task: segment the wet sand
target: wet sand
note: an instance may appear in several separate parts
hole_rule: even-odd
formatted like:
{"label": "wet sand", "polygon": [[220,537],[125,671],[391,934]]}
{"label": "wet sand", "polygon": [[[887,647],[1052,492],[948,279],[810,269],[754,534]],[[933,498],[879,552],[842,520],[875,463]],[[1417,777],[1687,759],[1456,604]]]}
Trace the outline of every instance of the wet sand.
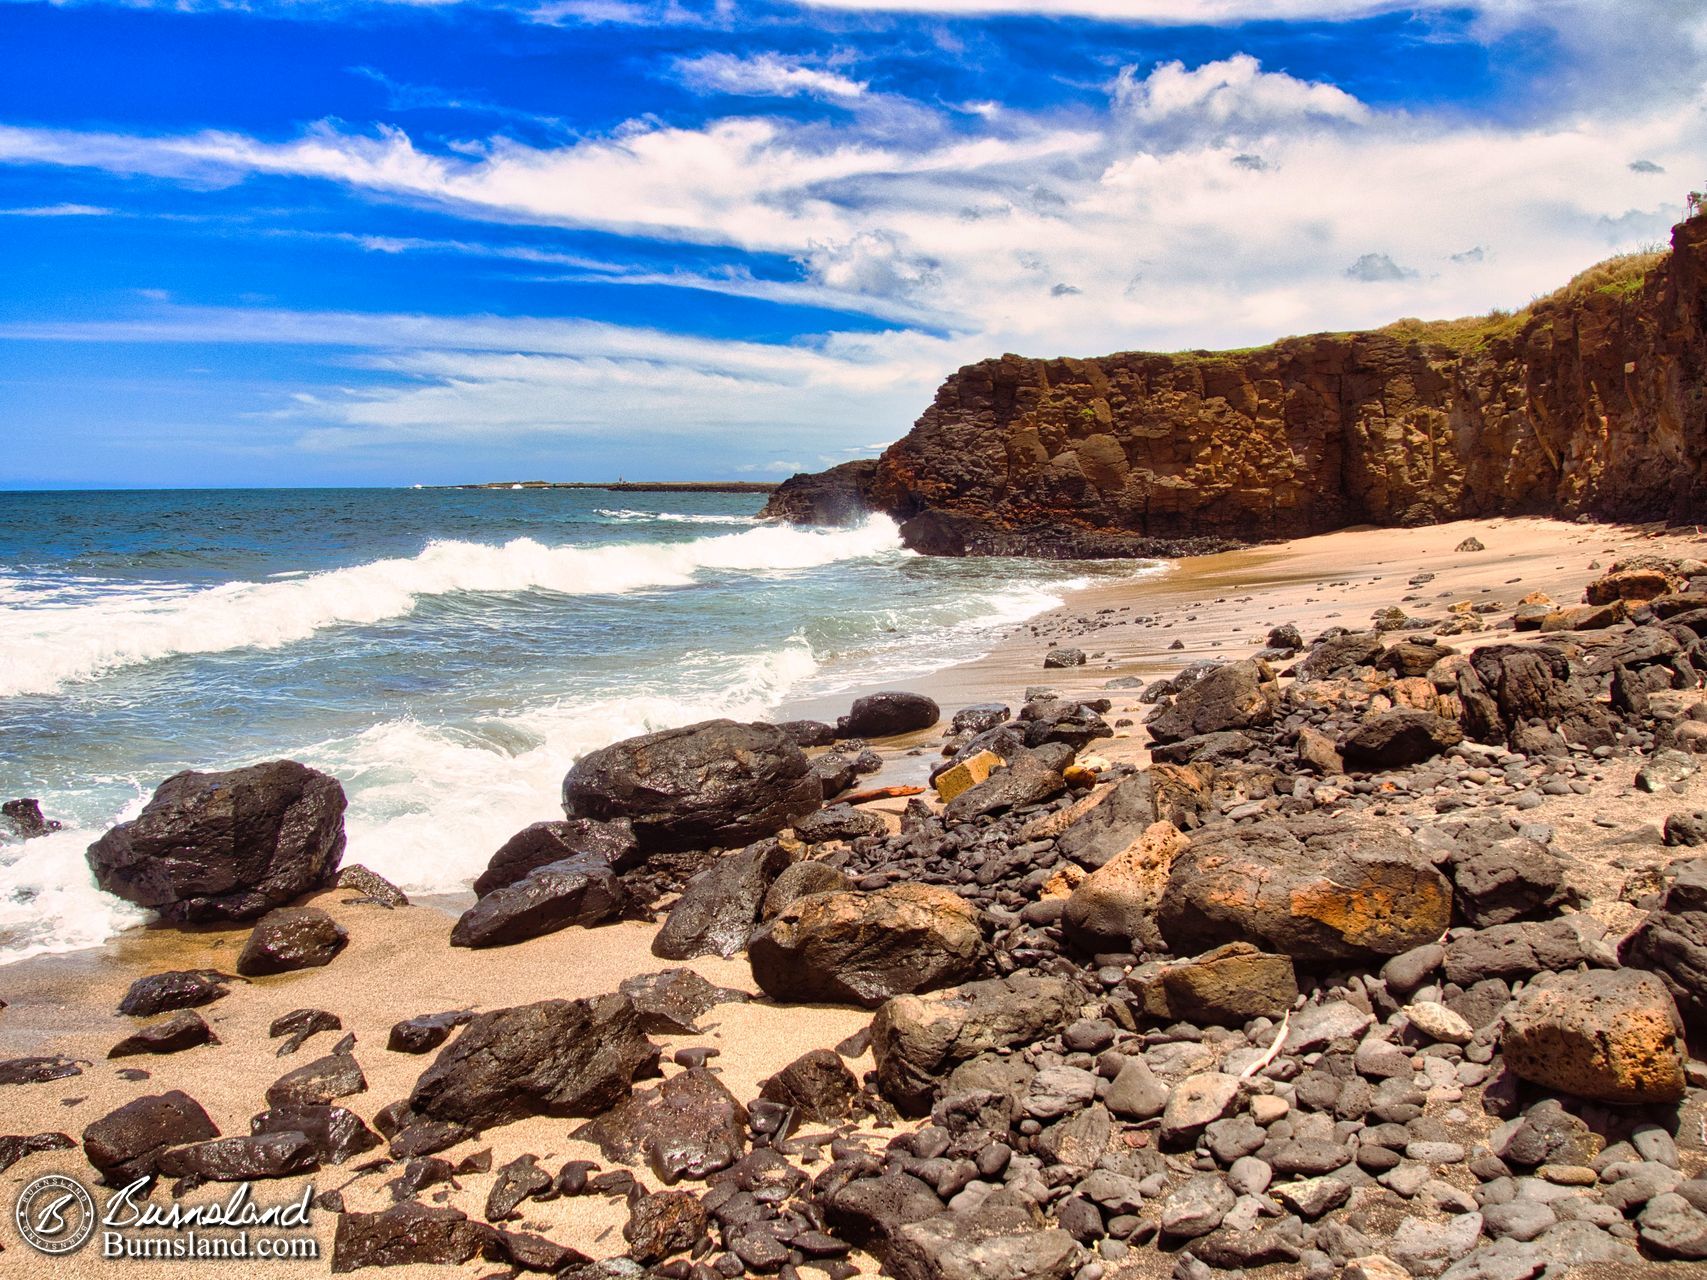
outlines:
{"label": "wet sand", "polygon": [[[321,1033],[284,1059],[266,1033],[271,1019],[298,1007],[328,1008],[354,1033],[369,1091],[341,1102],[366,1119],[407,1092],[431,1059],[386,1051],[387,1029],[400,1018],[458,1008],[484,1010],[549,998],[611,992],[623,978],[671,966],[649,954],[654,927],[636,923],[566,931],[511,947],[480,951],[451,950],[446,903],[424,903],[389,911],[332,890],[312,900],[348,928],[351,944],[329,967],[233,984],[231,995],[201,1010],[223,1043],[164,1057],[106,1060],[107,1049],[139,1024],[113,1012],[130,981],[161,970],[206,967],[231,972],[247,930],[137,929],[96,950],[24,961],[0,970],[0,1058],[57,1053],[88,1060],[81,1076],[39,1084],[0,1087],[0,1134],[61,1130],[76,1139],[87,1124],[134,1097],[180,1087],[200,1101],[225,1135],[243,1134],[272,1080],[328,1051],[341,1033]],[[1261,648],[1270,626],[1294,622],[1307,638],[1326,626],[1366,627],[1374,610],[1398,603],[1415,615],[1440,618],[1453,600],[1499,601],[1493,624],[1531,590],[1571,604],[1598,571],[1631,554],[1707,555],[1707,540],[1696,534],[1513,518],[1407,530],[1357,530],[1182,562],[1162,576],[1081,591],[1063,607],[993,639],[990,656],[906,684],[937,697],[946,718],[963,705],[994,700],[1014,703],[1028,684],[1090,694],[1115,677],[1155,678],[1197,658],[1242,656]],[[704,1043],[721,1051],[711,1064],[743,1101],[756,1096],[759,1081],[808,1049],[832,1046],[870,1021],[868,1012],[850,1008],[779,1006],[756,1002],[720,1005],[705,1017],[702,1037],[656,1037],[666,1050]],[[20,1242],[9,1211],[22,1184],[45,1172],[91,1173],[79,1150],[30,1155],[1,1175],[0,1273],[42,1277],[210,1274],[229,1263],[101,1262],[94,1244],[69,1261],[41,1257]],[[599,1256],[623,1253],[624,1201],[582,1197],[524,1205],[518,1227]],[[442,1154],[452,1161],[490,1147],[494,1168],[531,1151],[549,1171],[571,1158],[599,1159],[597,1151],[566,1137],[579,1122],[538,1119],[500,1128]],[[1629,794],[1627,777],[1606,802],[1560,797],[1533,816],[1606,845],[1608,861],[1629,852],[1593,820],[1612,812],[1637,827],[1663,818]],[[939,733],[884,743],[886,770],[861,785],[920,781],[938,753]],[[423,1193],[479,1218],[494,1175],[487,1172]],[[258,1276],[326,1273],[335,1215],[315,1212],[321,1263],[241,1263]],[[712,982],[755,992],[745,958],[687,962]],[[359,1178],[345,1193],[349,1208],[368,1211],[387,1205],[390,1171]],[[1091,748],[1103,757],[1143,760],[1142,731],[1133,726]],[[1073,644],[1092,656],[1082,668],[1045,672],[1042,654],[1055,644]],[[785,716],[833,717],[850,698],[786,707]],[[1121,690],[1107,718],[1142,721],[1136,690]],[[360,1158],[313,1178],[321,1190],[348,1183]],[[300,1179],[256,1187],[261,1204],[292,1197]],[[1451,639],[1459,647],[1512,634],[1490,631]],[[213,1185],[188,1199],[223,1200],[229,1189]],[[459,1273],[489,1275],[495,1264],[476,1259]],[[1685,803],[1700,806],[1707,782],[1697,778]],[[1471,535],[1486,545],[1481,553],[1454,550]],[[398,1268],[386,1274],[448,1274],[436,1268]],[[151,1079],[127,1082],[119,1071],[147,1069]],[[1424,571],[1436,578],[1413,588],[1406,580]],[[849,1062],[857,1074],[871,1066],[866,1057]],[[1644,845],[1638,859],[1665,860]],[[494,849],[511,833],[494,831]],[[877,806],[896,813],[904,800]]]}

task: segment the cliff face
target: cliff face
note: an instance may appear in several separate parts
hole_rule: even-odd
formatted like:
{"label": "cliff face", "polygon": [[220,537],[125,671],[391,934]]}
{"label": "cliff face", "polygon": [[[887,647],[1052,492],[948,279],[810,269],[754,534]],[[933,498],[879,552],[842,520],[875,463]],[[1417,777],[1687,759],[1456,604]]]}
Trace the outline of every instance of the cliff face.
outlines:
{"label": "cliff face", "polygon": [[1672,253],[1653,263],[1607,264],[1515,317],[1429,325],[1406,322],[1376,332],[1292,338],[1256,351],[1040,360],[1009,355],[966,367],[948,379],[914,428],[874,464],[786,481],[767,510],[784,518],[833,521],[862,506],[895,515],[910,546],[936,554],[1114,555],[1191,553],[1227,543],[1311,534],[1355,524],[1413,524],[1498,514],[1592,515],[1620,519],[1702,519],[1707,492],[1707,216],[1675,228]]}

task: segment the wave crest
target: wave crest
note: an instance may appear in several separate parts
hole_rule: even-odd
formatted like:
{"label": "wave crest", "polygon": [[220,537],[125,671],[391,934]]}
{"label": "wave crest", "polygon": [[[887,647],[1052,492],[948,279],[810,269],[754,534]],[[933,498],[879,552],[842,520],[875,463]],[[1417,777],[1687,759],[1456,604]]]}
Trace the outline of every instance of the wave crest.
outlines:
{"label": "wave crest", "polygon": [[385,559],[289,579],[230,583],[207,589],[182,588],[163,598],[157,586],[126,587],[95,603],[38,607],[0,607],[0,696],[53,693],[67,683],[174,656],[285,646],[339,625],[369,625],[408,615],[422,599],[455,593],[549,591],[567,595],[601,595],[689,585],[704,571],[751,573],[804,569],[896,551],[901,545],[895,522],[880,516],[848,530],[809,530],[771,525],[674,544],[622,544],[599,547],[549,547],[527,537],[500,544],[436,540],[414,557]]}

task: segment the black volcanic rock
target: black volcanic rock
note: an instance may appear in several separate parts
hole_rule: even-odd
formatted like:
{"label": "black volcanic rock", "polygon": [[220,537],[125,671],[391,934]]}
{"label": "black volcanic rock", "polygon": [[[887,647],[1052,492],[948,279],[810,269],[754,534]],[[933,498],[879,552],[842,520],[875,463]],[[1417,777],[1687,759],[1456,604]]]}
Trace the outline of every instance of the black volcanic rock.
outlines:
{"label": "black volcanic rock", "polygon": [[136,904],[157,909],[166,920],[181,921],[252,919],[334,881],[345,845],[343,789],[335,779],[293,761],[277,761],[219,773],[183,772],[164,781],[137,819],[115,827],[90,846],[87,856],[99,887]]}
{"label": "black volcanic rock", "polygon": [[638,862],[638,850],[631,825],[624,819],[608,823],[582,819],[534,823],[514,835],[492,856],[487,867],[472,884],[475,895],[482,898],[500,888],[523,878],[537,868],[585,854],[601,855],[615,870],[624,870]]}
{"label": "black volcanic rock", "polygon": [[739,846],[776,833],[819,806],[823,791],[803,752],[776,726],[713,720],[618,742],[581,758],[564,778],[564,810],[569,817],[609,821],[630,818],[639,848],[647,851]]}

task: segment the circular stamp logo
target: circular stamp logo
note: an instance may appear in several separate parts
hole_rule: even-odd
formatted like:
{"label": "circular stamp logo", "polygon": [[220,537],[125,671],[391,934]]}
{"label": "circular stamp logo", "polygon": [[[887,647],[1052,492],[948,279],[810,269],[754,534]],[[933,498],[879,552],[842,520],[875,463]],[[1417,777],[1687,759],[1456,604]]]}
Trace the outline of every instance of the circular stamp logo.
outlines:
{"label": "circular stamp logo", "polygon": [[29,1246],[44,1254],[57,1256],[71,1254],[84,1246],[92,1236],[97,1222],[96,1206],[88,1190],[76,1178],[55,1174],[36,1178],[23,1188],[16,1203],[15,1222],[20,1235]]}

